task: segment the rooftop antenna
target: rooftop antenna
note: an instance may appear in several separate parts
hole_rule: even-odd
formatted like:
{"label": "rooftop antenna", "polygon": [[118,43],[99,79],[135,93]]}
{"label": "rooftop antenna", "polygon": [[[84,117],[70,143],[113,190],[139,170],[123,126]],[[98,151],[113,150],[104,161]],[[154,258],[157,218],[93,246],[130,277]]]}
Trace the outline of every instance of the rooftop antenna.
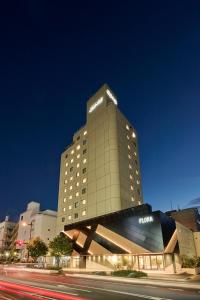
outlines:
{"label": "rooftop antenna", "polygon": [[173,200],[170,200],[171,210],[173,210],[172,201]]}

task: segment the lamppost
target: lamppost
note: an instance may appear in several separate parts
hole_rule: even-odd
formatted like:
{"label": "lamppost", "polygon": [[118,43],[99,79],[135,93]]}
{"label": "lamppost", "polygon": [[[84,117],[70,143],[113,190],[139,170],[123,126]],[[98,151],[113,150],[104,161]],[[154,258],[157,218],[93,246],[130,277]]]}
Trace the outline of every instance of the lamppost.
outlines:
{"label": "lamppost", "polygon": [[[32,232],[33,223],[31,220],[31,223],[28,223],[24,222],[23,221],[22,226],[26,227],[24,226],[30,226],[30,231],[29,238],[29,242],[31,240],[31,236]],[[29,251],[28,249],[27,258],[27,262],[29,262]]]}

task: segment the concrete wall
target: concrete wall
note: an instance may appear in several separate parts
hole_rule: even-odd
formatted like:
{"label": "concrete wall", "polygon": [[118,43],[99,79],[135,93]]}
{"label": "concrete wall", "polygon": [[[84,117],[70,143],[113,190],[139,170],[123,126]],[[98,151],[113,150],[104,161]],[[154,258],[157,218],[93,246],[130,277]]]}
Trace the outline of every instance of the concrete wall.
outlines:
{"label": "concrete wall", "polygon": [[194,241],[195,245],[196,251],[197,256],[200,257],[200,232],[193,232]]}
{"label": "concrete wall", "polygon": [[185,255],[191,257],[197,256],[196,255],[196,250],[194,241],[193,232],[189,229],[183,225],[178,222],[176,222],[177,234],[178,243],[179,245],[180,255]]}

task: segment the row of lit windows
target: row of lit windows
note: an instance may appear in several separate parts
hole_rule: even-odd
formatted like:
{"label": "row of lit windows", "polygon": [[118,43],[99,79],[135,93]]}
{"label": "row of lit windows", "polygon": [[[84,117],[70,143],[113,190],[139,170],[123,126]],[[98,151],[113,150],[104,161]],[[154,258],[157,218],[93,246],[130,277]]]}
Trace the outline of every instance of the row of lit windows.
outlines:
{"label": "row of lit windows", "polygon": [[[74,219],[78,219],[79,218],[79,214],[78,213],[74,213]],[[86,210],[83,210],[81,214],[83,216],[87,215],[86,214]],[[71,220],[72,218],[72,217],[70,214],[68,217],[68,220]],[[65,222],[65,217],[62,217],[62,222]]]}
{"label": "row of lit windows", "polygon": [[[82,162],[83,162],[84,165],[87,161],[87,159],[85,157]],[[70,162],[73,163],[74,161],[73,157]],[[66,167],[68,167],[68,161],[66,164]],[[77,169],[79,166],[79,164],[77,164]],[[85,150],[86,150],[86,149],[85,148]],[[71,168],[70,169],[71,171]]]}
{"label": "row of lit windows", "polygon": [[[87,181],[86,177],[85,179],[84,177],[82,180],[82,183],[86,183]],[[67,184],[68,182],[68,181],[66,178],[64,181],[64,184]],[[76,177],[79,177],[80,173],[78,172],[77,171]],[[78,181],[76,184],[77,188],[80,184]],[[73,176],[71,176],[70,179],[71,182],[73,180]]]}
{"label": "row of lit windows", "polygon": [[[83,174],[87,173],[86,172],[86,168],[83,168],[82,171]],[[80,174],[78,171],[76,174],[76,177],[79,177],[80,175]],[[74,169],[72,166],[70,169],[70,171],[71,173]],[[78,165],[75,167],[79,168],[80,166],[80,164],[76,164]],[[65,171],[65,175],[68,175],[68,171]],[[72,177],[71,175],[70,180],[73,180],[73,176]],[[86,164],[86,161],[85,162]]]}
{"label": "row of lit windows", "polygon": [[[85,194],[86,192],[86,188],[83,188],[82,190],[82,194]],[[76,197],[80,196],[79,195],[79,192],[76,192]],[[67,192],[67,188],[65,188],[64,190],[65,194]],[[70,190],[74,189],[72,188],[74,187],[70,186]]]}
{"label": "row of lit windows", "polygon": [[[84,206],[86,204],[86,200],[84,198],[81,202]],[[66,196],[63,200],[63,201],[65,204],[67,200]],[[79,202],[75,202],[75,203],[77,206],[78,205],[80,204],[77,204],[76,203],[79,203]],[[70,199],[72,199],[71,197]]]}

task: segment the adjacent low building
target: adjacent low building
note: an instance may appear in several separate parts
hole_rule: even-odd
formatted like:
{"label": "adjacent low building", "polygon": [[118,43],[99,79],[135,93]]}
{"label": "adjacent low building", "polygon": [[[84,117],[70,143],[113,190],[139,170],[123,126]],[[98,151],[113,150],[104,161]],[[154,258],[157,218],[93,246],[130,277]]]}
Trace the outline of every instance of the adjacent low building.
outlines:
{"label": "adjacent low building", "polygon": [[47,244],[56,236],[56,226],[57,212],[52,210],[48,210],[40,211],[40,204],[36,202],[30,202],[27,206],[27,210],[20,214],[18,229],[17,239],[16,244],[16,248],[21,252],[21,258],[25,258],[27,255],[26,245],[32,238],[39,237]]}
{"label": "adjacent low building", "polygon": [[12,241],[13,231],[15,227],[16,223],[14,222],[9,221],[9,219],[7,216],[4,221],[0,223],[0,252],[3,256],[5,253],[5,252],[10,250],[11,249],[11,245]]}

